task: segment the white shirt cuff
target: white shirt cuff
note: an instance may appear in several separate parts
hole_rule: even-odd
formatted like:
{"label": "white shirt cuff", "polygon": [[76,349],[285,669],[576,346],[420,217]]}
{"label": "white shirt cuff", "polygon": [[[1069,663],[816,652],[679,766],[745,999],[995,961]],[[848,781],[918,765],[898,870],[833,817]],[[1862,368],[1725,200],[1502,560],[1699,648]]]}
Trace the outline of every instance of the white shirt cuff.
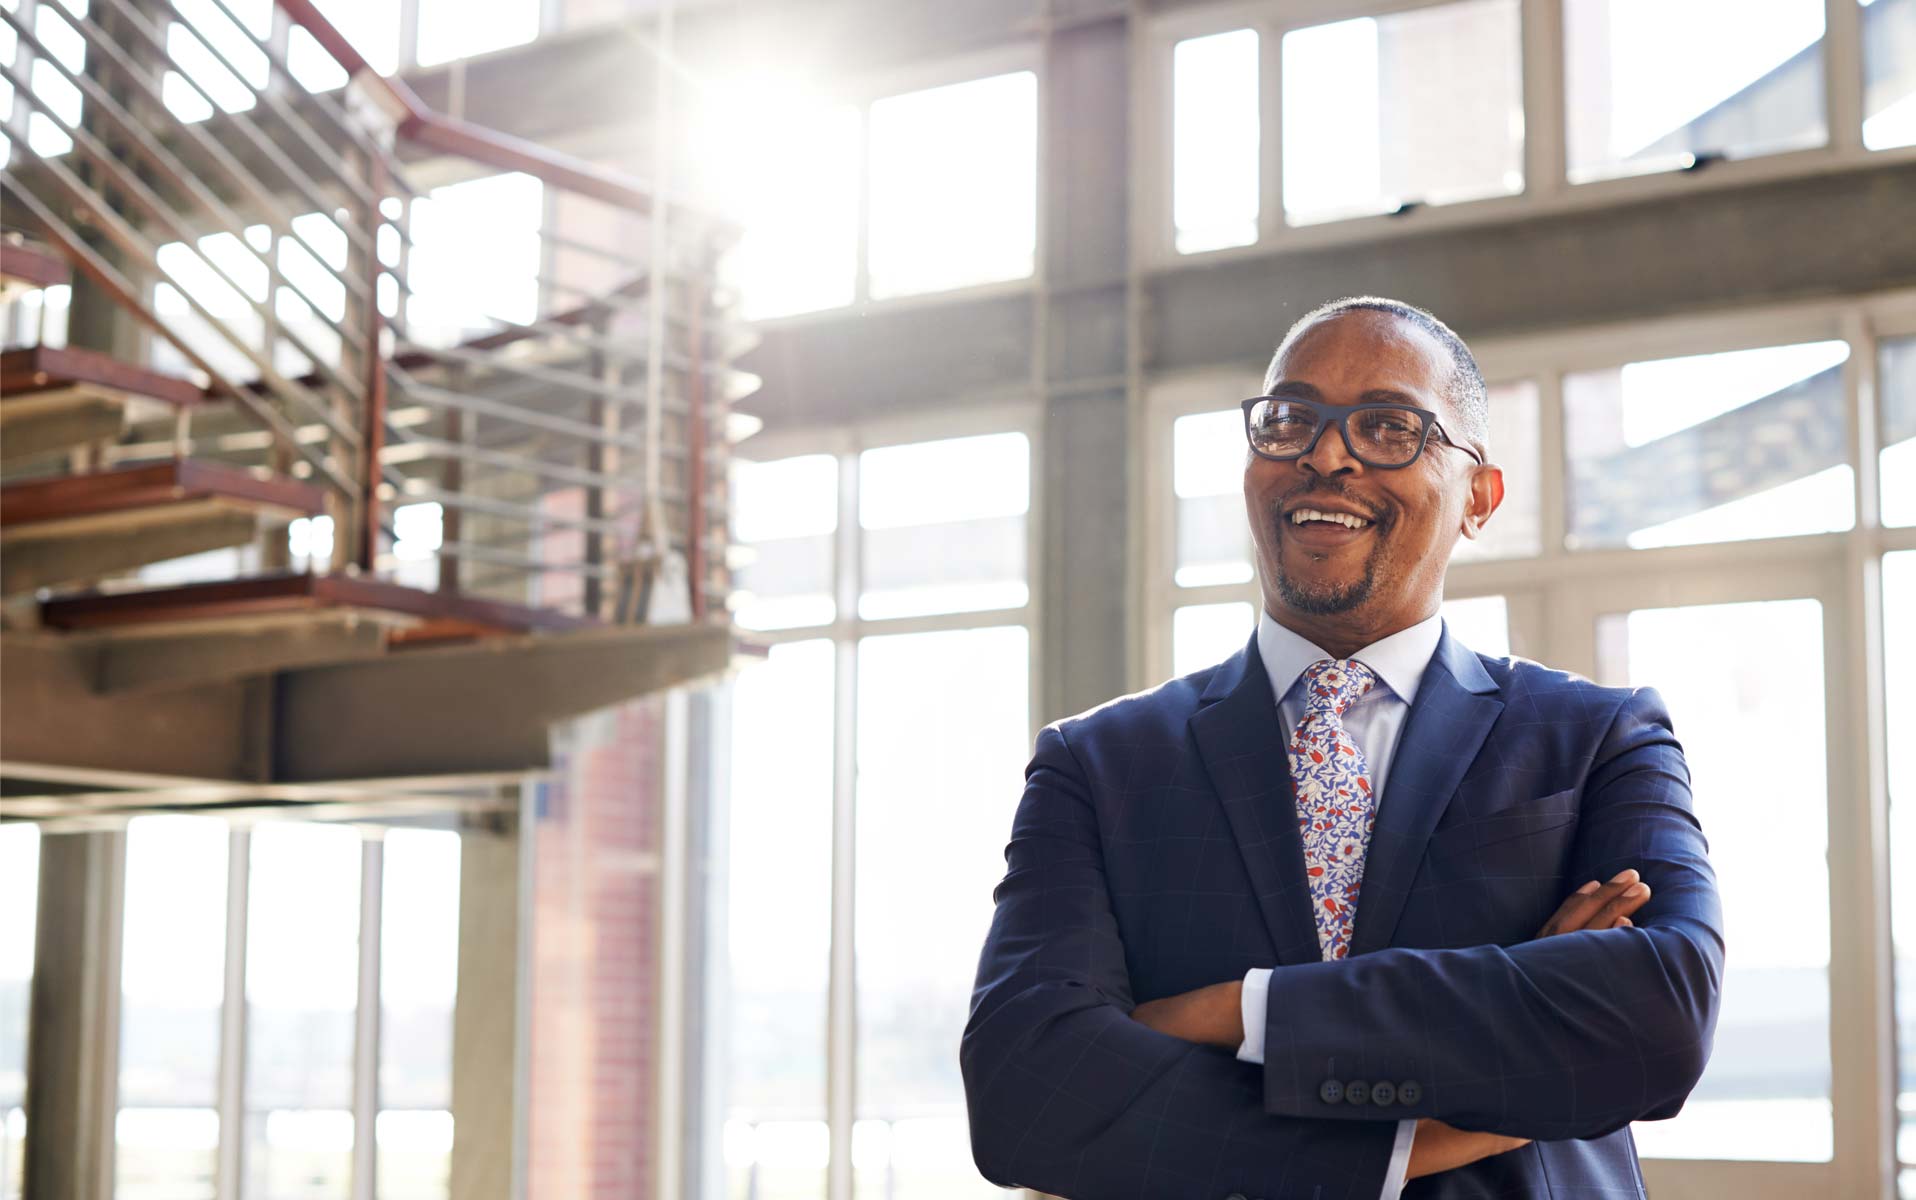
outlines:
{"label": "white shirt cuff", "polygon": [[1379,1200],[1398,1200],[1406,1181],[1407,1170],[1416,1126],[1416,1118],[1402,1119],[1398,1124],[1393,1150]]}
{"label": "white shirt cuff", "polygon": [[1238,1060],[1259,1064],[1264,1063],[1267,999],[1271,968],[1254,968],[1247,971],[1242,988],[1241,1009],[1244,1038],[1236,1054]]}

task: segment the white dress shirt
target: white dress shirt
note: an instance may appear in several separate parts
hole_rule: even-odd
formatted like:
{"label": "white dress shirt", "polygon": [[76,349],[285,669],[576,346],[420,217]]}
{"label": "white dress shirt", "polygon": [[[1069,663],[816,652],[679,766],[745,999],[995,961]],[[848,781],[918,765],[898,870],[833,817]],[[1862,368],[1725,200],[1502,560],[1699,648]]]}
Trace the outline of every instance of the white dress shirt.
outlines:
{"label": "white dress shirt", "polygon": [[[1433,616],[1388,636],[1350,655],[1374,671],[1380,682],[1345,711],[1342,724],[1364,756],[1369,769],[1373,795],[1381,797],[1405,719],[1443,632],[1441,615]],[[1258,650],[1278,703],[1286,740],[1303,718],[1302,674],[1312,663],[1335,657],[1261,612],[1257,635]],[[1246,973],[1242,991],[1242,1012],[1245,1037],[1236,1055],[1242,1061],[1263,1064],[1270,968],[1255,968]],[[1381,1200],[1396,1200],[1404,1185],[1416,1120],[1400,1120]]]}

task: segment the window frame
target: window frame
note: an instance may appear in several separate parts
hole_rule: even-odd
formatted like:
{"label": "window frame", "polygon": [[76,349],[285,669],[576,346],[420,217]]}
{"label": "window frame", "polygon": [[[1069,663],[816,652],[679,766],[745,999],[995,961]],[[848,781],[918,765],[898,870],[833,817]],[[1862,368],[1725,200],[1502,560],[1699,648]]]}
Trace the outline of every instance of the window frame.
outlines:
{"label": "window frame", "polygon": [[[1605,209],[1617,205],[1846,171],[1867,165],[1916,161],[1916,145],[1867,151],[1863,144],[1863,54],[1859,0],[1825,0],[1825,29],[1822,41],[1827,142],[1818,147],[1713,162],[1707,171],[1661,171],[1573,184],[1567,177],[1565,73],[1561,0],[1519,0],[1525,187],[1513,195],[1420,207],[1408,213],[1366,215],[1293,226],[1283,220],[1281,39],[1289,31],[1347,19],[1385,16],[1452,4],[1458,0],[1230,0],[1153,16],[1140,24],[1133,48],[1133,88],[1132,243],[1145,273],[1161,273],[1191,265],[1259,258],[1292,250],[1346,246],[1404,235],[1498,225],[1528,218]],[[1175,249],[1172,63],[1175,45],[1182,40],[1244,28],[1259,33],[1260,171],[1258,239],[1247,245],[1183,254]]]}
{"label": "window frame", "polygon": [[[767,645],[827,639],[834,652],[831,931],[827,1002],[825,1111],[831,1150],[826,1171],[826,1200],[853,1200],[852,1130],[857,1117],[857,1041],[855,933],[858,656],[863,639],[873,636],[1006,627],[1025,628],[1030,649],[1027,668],[1028,740],[1042,727],[1041,588],[1044,520],[1042,413],[1029,399],[1019,399],[997,404],[955,405],[935,413],[914,413],[838,427],[756,435],[747,446],[753,461],[769,461],[809,454],[831,454],[838,463],[838,514],[831,572],[836,613],[833,622],[775,631],[749,631],[747,640]],[[1030,454],[1029,501],[1025,515],[1027,602],[1015,608],[882,618],[862,618],[857,610],[863,566],[859,503],[859,458],[864,450],[996,433],[1020,433],[1027,439]],[[723,1162],[713,1159],[719,1139],[714,1133],[699,1149],[708,1157],[707,1194],[722,1192]],[[723,700],[725,737],[712,751],[722,763],[729,754],[730,700]],[[718,854],[728,865],[708,878],[707,892],[726,887],[730,855]],[[713,938],[710,959],[721,963],[728,951],[720,930]],[[713,1118],[722,1126],[727,1109],[722,1102],[713,1106]]]}

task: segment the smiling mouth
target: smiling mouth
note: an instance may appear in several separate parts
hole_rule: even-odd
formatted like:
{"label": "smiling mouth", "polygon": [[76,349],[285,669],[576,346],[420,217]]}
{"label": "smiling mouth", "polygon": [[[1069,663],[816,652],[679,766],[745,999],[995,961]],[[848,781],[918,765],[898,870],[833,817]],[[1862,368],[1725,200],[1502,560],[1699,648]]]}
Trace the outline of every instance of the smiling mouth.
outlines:
{"label": "smiling mouth", "polygon": [[1369,519],[1349,513],[1327,511],[1301,506],[1287,515],[1285,523],[1297,529],[1313,529],[1338,528],[1360,531],[1370,528],[1374,523]]}

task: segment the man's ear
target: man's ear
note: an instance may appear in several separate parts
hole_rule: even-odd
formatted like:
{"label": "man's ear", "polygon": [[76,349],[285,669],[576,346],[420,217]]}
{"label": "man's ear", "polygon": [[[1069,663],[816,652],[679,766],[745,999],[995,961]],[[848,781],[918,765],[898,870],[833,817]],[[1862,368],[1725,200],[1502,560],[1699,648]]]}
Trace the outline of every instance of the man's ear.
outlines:
{"label": "man's ear", "polygon": [[1492,463],[1474,467],[1462,523],[1462,531],[1467,538],[1476,539],[1484,526],[1504,500],[1504,486],[1501,468]]}

